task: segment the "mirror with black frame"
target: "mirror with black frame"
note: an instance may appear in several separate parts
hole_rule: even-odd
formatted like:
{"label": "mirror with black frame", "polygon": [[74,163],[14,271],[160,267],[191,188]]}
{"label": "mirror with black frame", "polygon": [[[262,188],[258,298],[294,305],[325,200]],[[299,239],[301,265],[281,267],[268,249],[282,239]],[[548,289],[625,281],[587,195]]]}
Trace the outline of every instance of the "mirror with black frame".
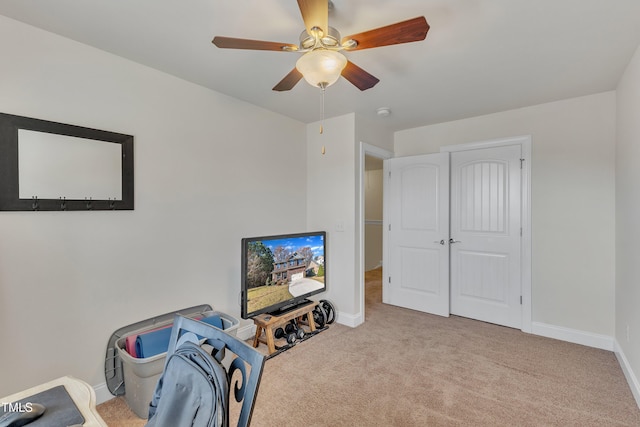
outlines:
{"label": "mirror with black frame", "polygon": [[0,210],[11,211],[66,210],[133,210],[133,136],[72,125],[31,118],[0,113]]}

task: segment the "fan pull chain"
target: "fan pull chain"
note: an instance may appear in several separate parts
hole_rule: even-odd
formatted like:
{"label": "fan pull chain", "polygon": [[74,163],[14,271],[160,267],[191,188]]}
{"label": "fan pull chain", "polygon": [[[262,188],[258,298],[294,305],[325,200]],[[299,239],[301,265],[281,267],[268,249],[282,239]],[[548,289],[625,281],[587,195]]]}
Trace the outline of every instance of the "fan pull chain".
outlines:
{"label": "fan pull chain", "polygon": [[325,115],[325,92],[326,86],[322,85],[321,86],[322,95],[321,98],[321,106],[322,110],[321,117],[321,122],[319,132],[321,134],[323,134],[323,126]]}
{"label": "fan pull chain", "polygon": [[[321,86],[322,94],[321,96],[322,100],[321,105],[322,103],[322,111],[321,122],[319,132],[322,136],[323,132],[323,127],[325,112],[325,92],[326,86],[322,85]],[[321,149],[321,154],[325,156],[325,146],[323,145]]]}

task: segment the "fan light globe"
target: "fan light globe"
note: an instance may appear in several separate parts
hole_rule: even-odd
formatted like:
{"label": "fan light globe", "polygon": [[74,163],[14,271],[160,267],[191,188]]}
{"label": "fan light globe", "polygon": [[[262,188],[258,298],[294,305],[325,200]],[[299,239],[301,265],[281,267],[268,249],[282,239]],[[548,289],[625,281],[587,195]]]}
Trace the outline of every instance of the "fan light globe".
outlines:
{"label": "fan light globe", "polygon": [[308,83],[315,87],[319,87],[324,88],[329,86],[336,82],[340,76],[347,63],[345,56],[338,52],[325,49],[315,49],[305,54],[299,58],[296,64],[297,69]]}

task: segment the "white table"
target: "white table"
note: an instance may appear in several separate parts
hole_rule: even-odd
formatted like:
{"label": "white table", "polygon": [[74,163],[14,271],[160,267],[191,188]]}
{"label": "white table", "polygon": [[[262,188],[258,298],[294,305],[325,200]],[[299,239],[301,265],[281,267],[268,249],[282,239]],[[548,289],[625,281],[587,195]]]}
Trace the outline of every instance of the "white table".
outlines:
{"label": "white table", "polygon": [[0,398],[0,402],[14,402],[58,386],[63,385],[85,420],[84,427],[108,427],[96,410],[96,399],[95,392],[91,386],[85,382],[70,376],[65,376],[31,388],[6,397]]}

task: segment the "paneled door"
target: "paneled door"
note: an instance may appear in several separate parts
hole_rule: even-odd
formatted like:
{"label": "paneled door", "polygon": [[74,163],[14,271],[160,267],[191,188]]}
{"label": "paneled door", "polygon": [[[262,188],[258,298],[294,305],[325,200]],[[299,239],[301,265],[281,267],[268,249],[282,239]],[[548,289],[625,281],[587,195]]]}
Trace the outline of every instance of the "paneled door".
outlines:
{"label": "paneled door", "polygon": [[450,308],[452,314],[521,329],[522,324],[521,287],[521,175],[521,145],[506,146],[455,152],[451,153],[451,217],[450,231],[451,295]]}
{"label": "paneled door", "polygon": [[449,317],[449,153],[433,154],[389,159],[384,161],[384,174],[386,183],[385,218],[387,255],[383,291],[383,301],[386,303]]}

